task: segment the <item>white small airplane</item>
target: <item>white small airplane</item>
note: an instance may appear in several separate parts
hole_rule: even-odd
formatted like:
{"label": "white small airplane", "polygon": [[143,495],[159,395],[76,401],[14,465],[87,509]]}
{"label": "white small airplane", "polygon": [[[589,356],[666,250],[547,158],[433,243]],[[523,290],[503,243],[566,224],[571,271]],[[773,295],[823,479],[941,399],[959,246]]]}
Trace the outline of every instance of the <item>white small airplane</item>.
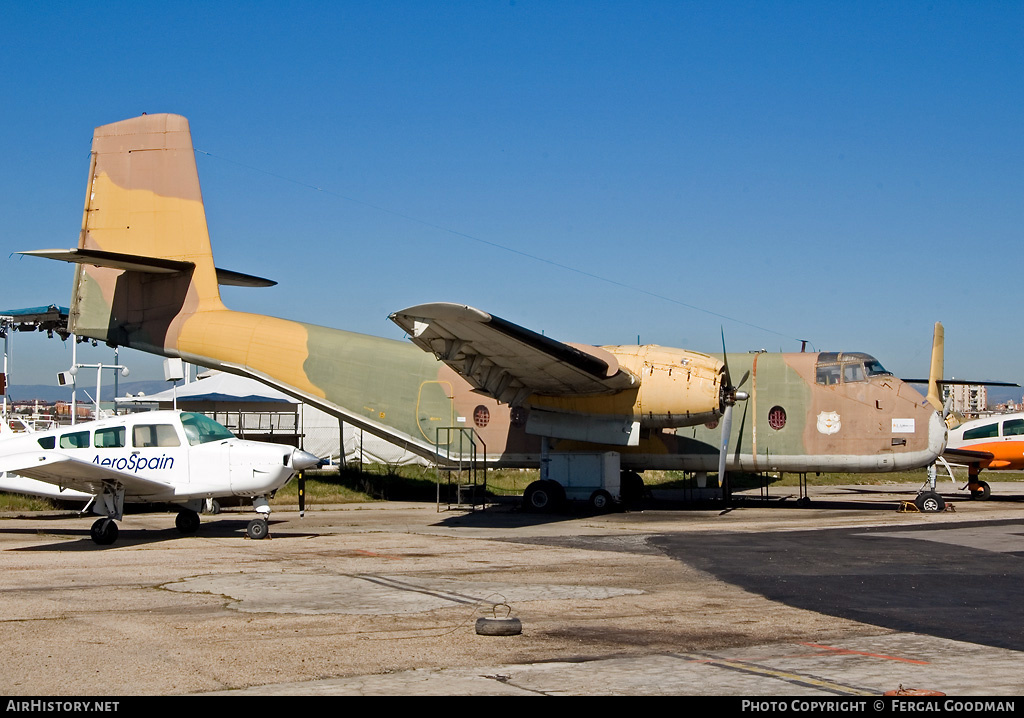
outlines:
{"label": "white small airplane", "polygon": [[179,507],[175,526],[186,535],[198,530],[199,512],[207,499],[230,496],[251,497],[258,516],[247,525],[248,537],[260,540],[268,535],[269,497],[299,471],[320,465],[319,457],[290,446],[238,439],[224,426],[200,413],[165,410],[122,415],[38,432],[15,433],[5,421],[0,421],[0,491],[67,500],[81,499],[89,502],[83,510],[102,516],[91,526],[91,539],[101,546],[115,542],[125,503],[172,503]]}

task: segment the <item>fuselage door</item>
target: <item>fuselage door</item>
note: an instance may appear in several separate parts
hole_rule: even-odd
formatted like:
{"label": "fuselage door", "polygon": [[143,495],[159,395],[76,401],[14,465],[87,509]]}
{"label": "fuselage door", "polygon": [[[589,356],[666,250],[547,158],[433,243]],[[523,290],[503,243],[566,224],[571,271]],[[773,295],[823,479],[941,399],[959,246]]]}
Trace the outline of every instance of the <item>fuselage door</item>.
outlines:
{"label": "fuselage door", "polygon": [[416,406],[416,414],[418,427],[423,436],[432,444],[449,445],[453,439],[452,432],[438,432],[438,429],[455,426],[454,413],[453,390],[451,383],[444,381],[425,381],[420,386]]}

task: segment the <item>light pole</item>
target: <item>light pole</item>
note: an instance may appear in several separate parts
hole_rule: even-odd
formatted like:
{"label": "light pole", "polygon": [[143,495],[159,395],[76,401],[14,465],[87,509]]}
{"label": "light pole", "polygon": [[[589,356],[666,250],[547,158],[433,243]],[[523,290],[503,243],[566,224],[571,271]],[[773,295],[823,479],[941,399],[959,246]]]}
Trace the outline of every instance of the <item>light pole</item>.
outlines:
{"label": "light pole", "polygon": [[[98,363],[94,364],[77,363],[77,340],[73,344],[73,363],[68,372],[73,378],[72,404],[71,411],[71,423],[75,424],[77,420],[77,375],[80,368],[95,368],[97,372],[97,377],[95,401],[95,418],[100,418],[100,403],[102,379],[102,373],[103,369],[120,370],[120,376],[127,377],[130,373],[129,367],[115,363],[114,365]],[[115,375],[115,395],[117,383],[117,375]],[[115,349],[115,362],[118,354]]]}

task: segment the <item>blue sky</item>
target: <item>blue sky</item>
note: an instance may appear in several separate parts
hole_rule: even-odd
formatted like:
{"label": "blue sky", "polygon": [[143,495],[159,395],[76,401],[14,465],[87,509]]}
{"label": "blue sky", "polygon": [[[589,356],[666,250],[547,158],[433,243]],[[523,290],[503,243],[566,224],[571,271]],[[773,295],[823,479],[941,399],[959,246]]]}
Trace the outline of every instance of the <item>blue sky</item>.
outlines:
{"label": "blue sky", "polygon": [[[92,129],[145,112],[173,112],[189,117],[216,261],[222,267],[277,279],[274,289],[224,289],[227,306],[399,339],[388,313],[429,300],[467,303],[562,340],[598,344],[652,343],[716,352],[723,327],[730,350],[798,351],[803,338],[816,350],[868,351],[899,376],[926,376],[933,323],[946,328],[946,375],[1024,382],[1019,310],[1024,191],[1024,4],[1017,2],[592,2],[517,0],[438,2],[3,2],[2,87],[4,245],[8,251],[74,246],[80,224]],[[69,301],[71,265],[6,256],[0,306],[9,308]],[[70,344],[18,335],[12,383],[50,383],[70,362]],[[134,378],[161,378],[160,361],[125,351]],[[107,348],[78,360],[113,361]]]}

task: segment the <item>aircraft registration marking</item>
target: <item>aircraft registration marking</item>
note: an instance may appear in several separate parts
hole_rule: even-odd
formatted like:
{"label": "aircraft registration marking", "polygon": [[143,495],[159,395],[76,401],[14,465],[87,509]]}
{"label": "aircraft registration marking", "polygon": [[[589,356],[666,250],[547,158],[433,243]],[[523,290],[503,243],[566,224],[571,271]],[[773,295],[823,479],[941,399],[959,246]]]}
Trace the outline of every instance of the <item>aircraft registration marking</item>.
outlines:
{"label": "aircraft registration marking", "polygon": [[891,429],[892,433],[915,433],[915,418],[893,418],[891,421]]}

